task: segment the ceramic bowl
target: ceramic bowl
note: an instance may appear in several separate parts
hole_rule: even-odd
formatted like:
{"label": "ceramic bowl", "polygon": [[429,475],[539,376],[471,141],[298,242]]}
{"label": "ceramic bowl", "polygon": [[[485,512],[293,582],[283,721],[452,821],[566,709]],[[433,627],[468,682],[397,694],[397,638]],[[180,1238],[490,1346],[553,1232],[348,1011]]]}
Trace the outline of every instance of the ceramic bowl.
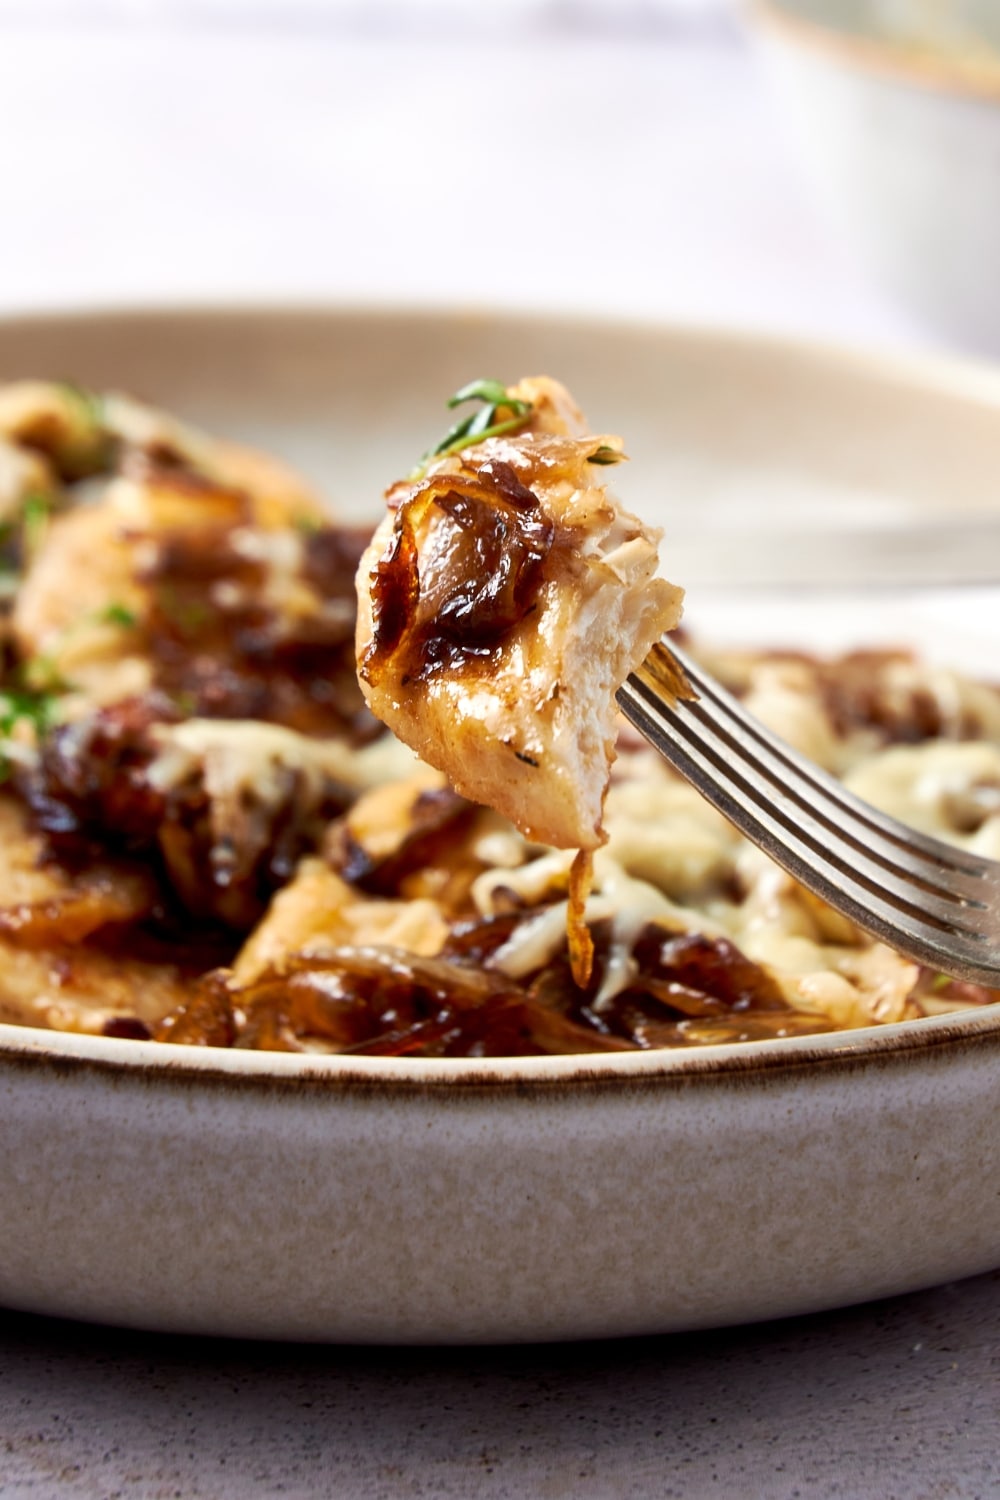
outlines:
{"label": "ceramic bowl", "polygon": [[1000,354],[1000,17],[993,0],[954,0],[948,5],[901,0],[753,0],[750,10],[788,130],[788,138],[830,219],[885,290],[931,329],[973,350]]}
{"label": "ceramic bowl", "polygon": [[[323,1058],[164,1046],[0,1027],[0,1303],[14,1308],[176,1332],[338,1341],[451,1342],[566,1339],[687,1329],[793,1314],[910,1290],[1000,1264],[1000,1128],[1000,1008],[852,1033],[678,1052],[488,1061]],[[732,576],[710,577],[742,491],[760,558],[769,557],[789,509],[826,527],[875,511],[882,527],[929,524],[947,501],[978,524],[996,512],[994,477],[1000,468],[1000,377],[968,366],[876,361],[834,351],[686,331],[472,315],[311,309],[299,312],[137,313],[7,320],[0,329],[0,376],[52,374],[130,388],[222,431],[269,445],[314,473],[347,513],[375,515],[383,483],[407,465],[439,423],[441,398],[471,376],[547,371],[566,379],[599,425],[626,433],[635,462],[618,487],[633,505],[682,534],[705,579],[690,599],[694,627],[707,629],[734,607]],[[986,612],[936,614],[941,595],[895,590],[889,604],[858,595],[851,611],[823,592],[836,633],[888,627],[926,637],[942,654],[996,646]],[[741,605],[743,636],[784,625],[807,637],[805,599],[796,594],[785,617]]]}

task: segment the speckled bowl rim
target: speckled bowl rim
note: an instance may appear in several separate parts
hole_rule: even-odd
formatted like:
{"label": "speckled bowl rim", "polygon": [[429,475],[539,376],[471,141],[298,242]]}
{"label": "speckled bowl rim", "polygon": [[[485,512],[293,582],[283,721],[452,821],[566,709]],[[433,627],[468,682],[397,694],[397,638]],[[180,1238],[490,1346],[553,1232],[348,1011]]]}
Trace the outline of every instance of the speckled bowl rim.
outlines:
{"label": "speckled bowl rim", "polygon": [[385,1096],[479,1094],[578,1096],[580,1089],[629,1092],[637,1087],[680,1088],[761,1084],[787,1074],[847,1074],[868,1068],[991,1051],[1000,1059],[1000,1007],[1000,1003],[971,1011],[805,1037],[621,1053],[477,1059],[451,1058],[391,1058],[291,1053],[174,1045],[0,1024],[0,1071],[6,1068],[95,1073],[123,1080],[138,1078],[162,1084],[252,1090],[291,1095],[318,1091]]}
{"label": "speckled bowl rim", "polygon": [[974,61],[962,62],[941,54],[932,54],[829,24],[794,13],[786,7],[784,0],[747,0],[747,9],[752,18],[775,36],[836,63],[875,76],[946,94],[1000,104],[1000,64],[978,64]]}
{"label": "speckled bowl rim", "polygon": [[[804,1037],[619,1053],[481,1059],[364,1057],[173,1045],[0,1023],[0,1068],[95,1073],[109,1078],[153,1080],[160,1085],[205,1086],[295,1095],[305,1090],[392,1097],[431,1093],[438,1097],[553,1094],[577,1097],[581,1088],[628,1092],[635,1087],[678,1088],[758,1083],[786,1074],[847,1073],[877,1065],[993,1049],[1000,1059],[1000,1002],[967,1011]],[[887,378],[896,377],[1000,408],[1000,370],[988,363],[946,354],[908,354],[862,349],[833,341],[624,315],[609,317],[563,310],[386,301],[340,301],[336,299],[222,300],[213,297],[172,302],[114,301],[82,307],[41,306],[0,313],[0,328],[83,326],[105,322],[268,319],[334,317],[348,321],[405,318],[513,322],[527,318],[561,326],[691,340],[721,347],[784,351]],[[769,0],[753,0],[763,12]]]}

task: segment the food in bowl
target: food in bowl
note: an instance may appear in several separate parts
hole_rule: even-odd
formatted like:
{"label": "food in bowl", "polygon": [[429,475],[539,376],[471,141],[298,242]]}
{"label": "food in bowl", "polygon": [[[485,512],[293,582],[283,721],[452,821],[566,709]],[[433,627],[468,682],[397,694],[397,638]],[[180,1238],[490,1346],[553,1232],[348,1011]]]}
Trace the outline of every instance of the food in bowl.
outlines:
{"label": "food in bowl", "polygon": [[[748,845],[627,728],[620,733],[584,917],[595,949],[587,983],[575,982],[566,934],[573,850],[551,848],[465,796],[382,727],[365,702],[355,675],[355,576],[370,535],[332,520],[310,488],[273,461],[213,439],[125,397],[25,382],[0,391],[0,499],[5,570],[0,887],[0,1019],[20,1024],[176,1043],[388,1055],[471,1056],[601,1052],[761,1039],[899,1020],[994,1001],[994,993],[928,973],[857,931]],[[710,665],[783,735],[896,814],[985,852],[1000,852],[1000,693],[891,651],[827,660],[780,652],[712,655]]]}

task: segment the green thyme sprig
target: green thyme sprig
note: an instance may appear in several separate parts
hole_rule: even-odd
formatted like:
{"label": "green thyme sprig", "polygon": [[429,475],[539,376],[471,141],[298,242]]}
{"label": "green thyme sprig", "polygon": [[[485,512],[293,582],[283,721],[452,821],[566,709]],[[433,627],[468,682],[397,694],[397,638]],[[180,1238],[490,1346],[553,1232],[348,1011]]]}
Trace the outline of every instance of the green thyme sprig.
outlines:
{"label": "green thyme sprig", "polygon": [[503,383],[493,380],[476,380],[464,386],[447,401],[449,410],[470,401],[483,402],[482,406],[452,426],[435,447],[424,454],[418,466],[409,476],[412,481],[422,478],[433,459],[452,454],[496,436],[517,431],[526,426],[533,412],[533,402],[510,397]]}
{"label": "green thyme sprig", "polygon": [[602,444],[587,456],[587,462],[601,466],[608,466],[622,462],[624,455],[619,450],[607,444]]}

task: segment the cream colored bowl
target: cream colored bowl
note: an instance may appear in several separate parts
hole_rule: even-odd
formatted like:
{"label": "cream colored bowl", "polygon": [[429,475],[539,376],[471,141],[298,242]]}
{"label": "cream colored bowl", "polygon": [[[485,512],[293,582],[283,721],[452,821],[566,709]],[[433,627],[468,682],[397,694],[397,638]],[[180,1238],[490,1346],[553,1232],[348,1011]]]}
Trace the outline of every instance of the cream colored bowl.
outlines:
{"label": "cream colored bowl", "polygon": [[972,349],[1000,354],[1000,8],[991,0],[756,0],[749,6],[787,124],[789,145],[799,156],[821,203],[877,281],[927,325]]}
{"label": "cream colored bowl", "polygon": [[[858,1033],[675,1053],[480,1062],[318,1058],[177,1048],[0,1027],[0,1305],[155,1329],[260,1337],[363,1341],[536,1340],[657,1332],[779,1316],[905,1291],[1000,1264],[999,1008]],[[440,399],[468,377],[547,370],[566,379],[601,426],[624,429],[637,462],[627,499],[680,534],[705,578],[690,605],[695,626],[713,618],[712,557],[725,550],[739,494],[762,497],[742,526],[763,567],[788,512],[844,534],[873,509],[881,525],[935,525],[946,502],[979,526],[996,514],[994,477],[1000,470],[1000,380],[970,367],[885,364],[835,352],[696,333],[514,318],[312,310],[300,313],[132,314],[9,321],[0,327],[0,375],[50,374],[129,387],[198,420],[275,447],[326,480],[346,511],[375,514],[381,484],[413,459],[440,420]],[[992,638],[974,613],[962,639],[942,637],[934,596],[919,596],[905,610],[872,599],[827,610],[837,634],[891,622],[963,652]],[[802,596],[765,624],[804,620]]]}

